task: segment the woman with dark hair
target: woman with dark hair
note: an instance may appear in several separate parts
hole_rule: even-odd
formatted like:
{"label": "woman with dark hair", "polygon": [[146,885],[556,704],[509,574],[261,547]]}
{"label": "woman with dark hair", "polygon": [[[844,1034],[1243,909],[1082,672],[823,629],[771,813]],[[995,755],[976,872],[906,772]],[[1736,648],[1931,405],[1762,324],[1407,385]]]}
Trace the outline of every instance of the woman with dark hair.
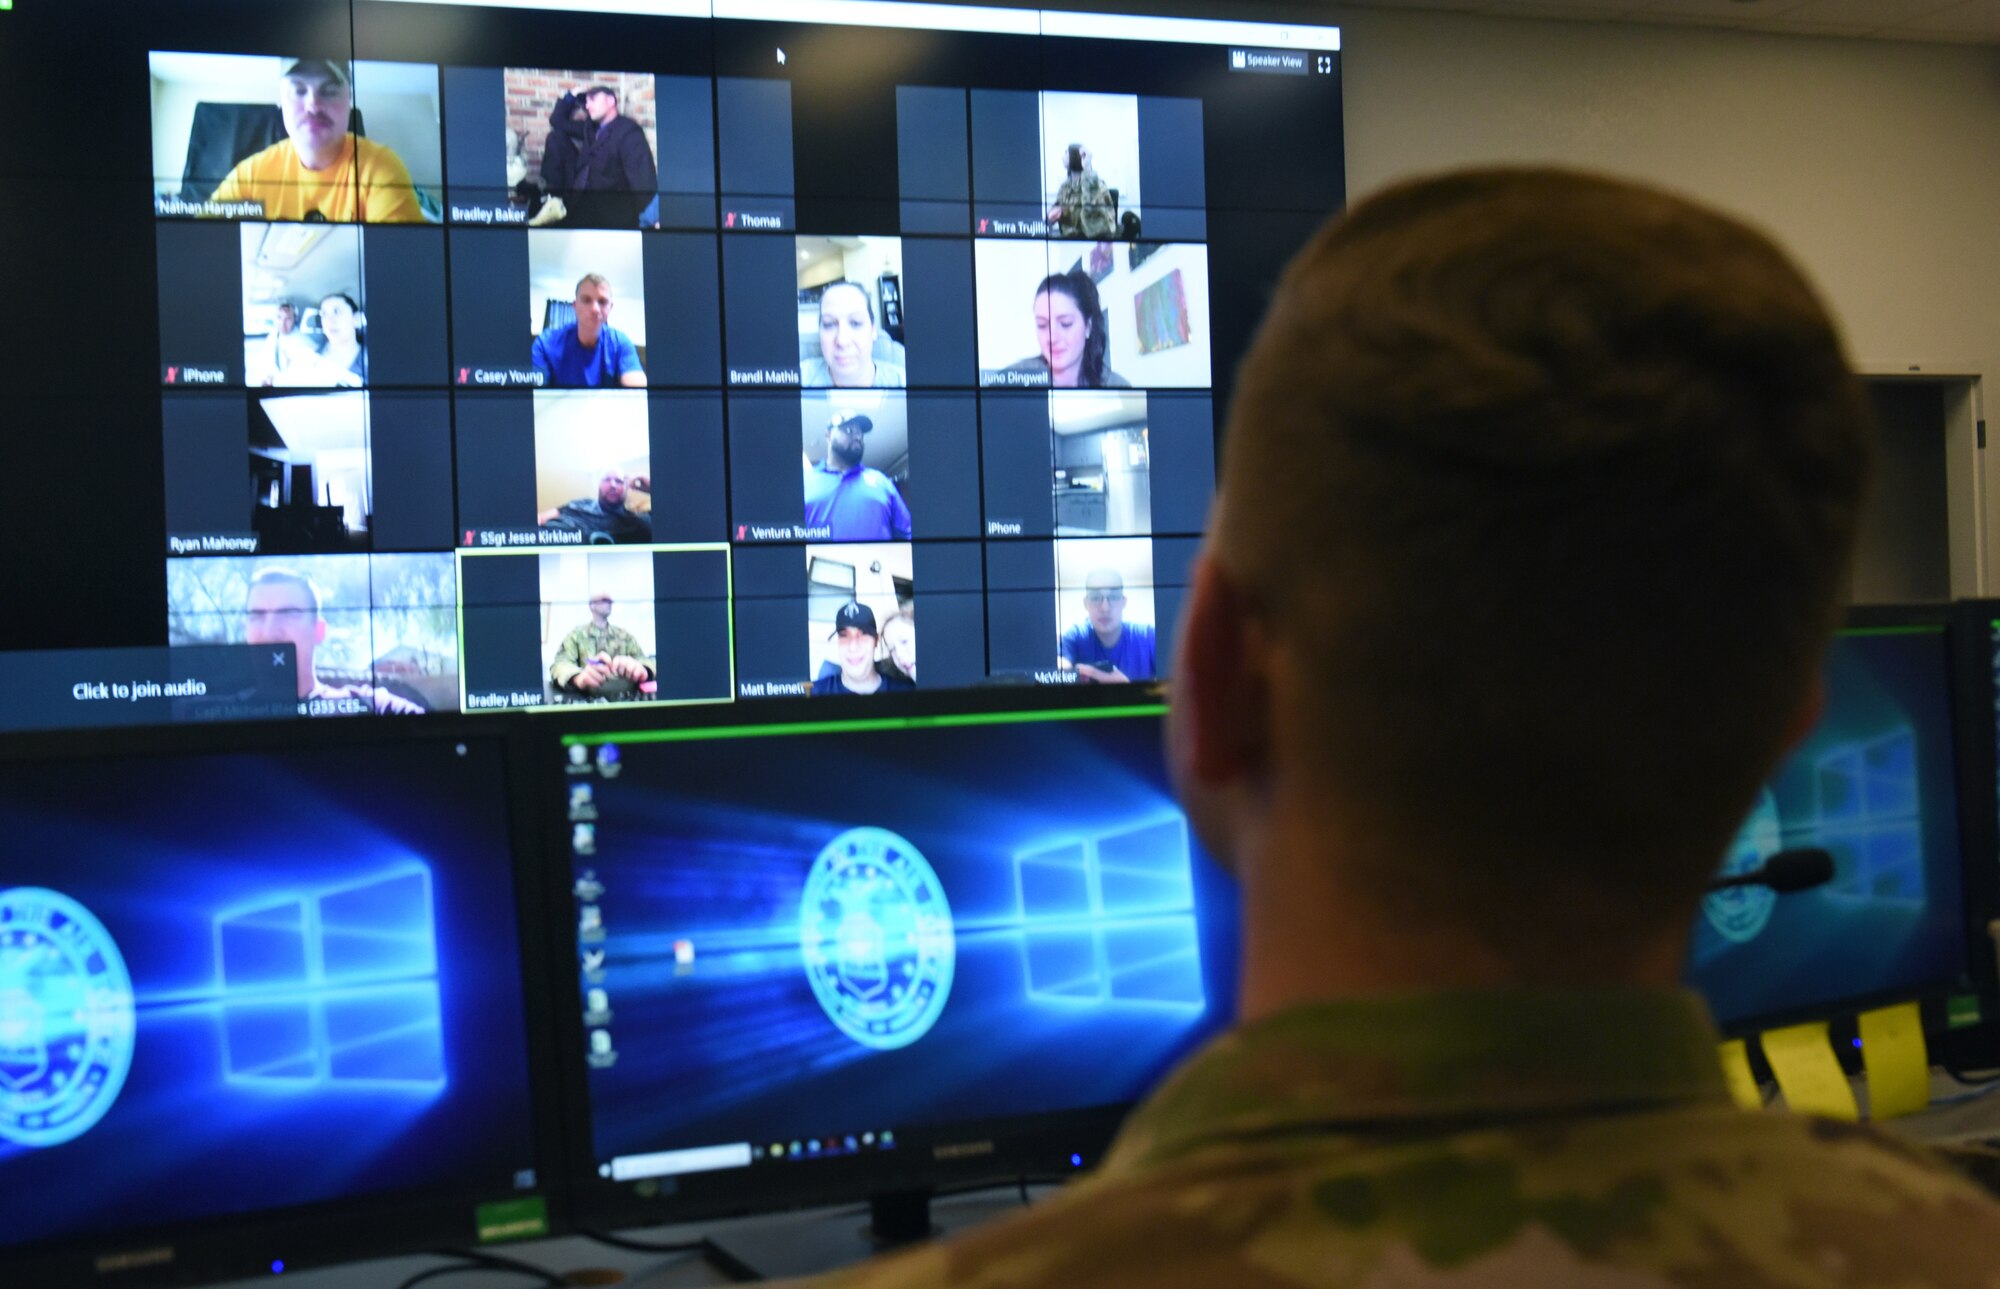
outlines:
{"label": "woman with dark hair", "polygon": [[1036,291],[1034,308],[1040,355],[1011,365],[1010,371],[1046,371],[1052,388],[1099,387],[1129,388],[1129,382],[1108,368],[1106,361],[1108,346],[1107,324],[1095,285],[1084,271],[1074,270],[1045,277]]}
{"label": "woman with dark hair", "polygon": [[313,384],[339,384],[350,387],[368,383],[368,347],[356,329],[362,311],[351,295],[337,289],[320,301],[320,334],[326,337],[326,348],[320,349],[320,378]]}

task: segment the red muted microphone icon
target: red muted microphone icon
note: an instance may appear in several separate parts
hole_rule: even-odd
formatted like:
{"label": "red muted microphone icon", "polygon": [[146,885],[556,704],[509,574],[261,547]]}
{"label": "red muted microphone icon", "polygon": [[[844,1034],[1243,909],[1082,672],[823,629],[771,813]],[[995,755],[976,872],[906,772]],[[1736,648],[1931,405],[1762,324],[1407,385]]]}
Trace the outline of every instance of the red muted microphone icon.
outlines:
{"label": "red muted microphone icon", "polygon": [[464,536],[464,544],[469,546],[473,544],[475,535],[473,530],[466,530]]}
{"label": "red muted microphone icon", "polygon": [[736,212],[731,211],[725,214],[725,228],[733,228],[736,226],[737,216]]}
{"label": "red muted microphone icon", "polygon": [[166,372],[166,383],[176,383],[178,375],[179,369],[176,367],[169,366]]}
{"label": "red muted microphone icon", "polygon": [[462,367],[459,371],[458,383],[463,384],[468,383],[469,379],[469,368]]}

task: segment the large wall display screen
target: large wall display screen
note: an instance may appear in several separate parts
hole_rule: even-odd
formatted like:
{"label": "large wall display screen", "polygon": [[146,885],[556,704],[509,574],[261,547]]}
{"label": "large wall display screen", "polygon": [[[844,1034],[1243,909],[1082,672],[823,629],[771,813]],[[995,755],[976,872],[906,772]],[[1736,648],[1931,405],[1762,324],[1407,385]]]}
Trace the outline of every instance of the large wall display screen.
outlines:
{"label": "large wall display screen", "polygon": [[[42,433],[11,436],[7,558],[35,607],[0,628],[13,728],[266,715],[383,715],[910,694],[990,683],[1111,684],[1159,679],[1209,501],[1231,375],[1283,262],[1344,199],[1338,30],[1320,27],[875,3],[427,4],[180,0],[146,7],[86,3],[7,13],[7,92],[54,102],[73,89],[63,48],[88,45],[97,95],[88,150],[54,146],[32,158],[36,203],[8,214],[9,245],[30,248],[65,296],[94,301],[89,336],[25,310],[4,322],[12,403]],[[42,467],[56,438],[76,473],[68,488]]]}

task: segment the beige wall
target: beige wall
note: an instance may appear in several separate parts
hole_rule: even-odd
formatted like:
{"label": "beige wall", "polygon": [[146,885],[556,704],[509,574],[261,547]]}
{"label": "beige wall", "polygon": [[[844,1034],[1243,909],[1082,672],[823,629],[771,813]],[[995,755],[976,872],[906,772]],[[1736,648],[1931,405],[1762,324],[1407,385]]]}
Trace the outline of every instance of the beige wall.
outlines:
{"label": "beige wall", "polygon": [[[1349,193],[1355,198],[1400,175],[1470,162],[1540,160],[1605,168],[1639,176],[1712,200],[1769,228],[1804,261],[1844,326],[1854,361],[1866,371],[1921,364],[1981,373],[1989,408],[2000,376],[2000,48],[1776,35],[1617,23],[1567,22],[1342,9],[1317,18],[1341,24]],[[2000,567],[2000,522],[1985,523],[1988,568]],[[1983,480],[1987,497],[2000,502],[2000,472],[1989,459]]]}

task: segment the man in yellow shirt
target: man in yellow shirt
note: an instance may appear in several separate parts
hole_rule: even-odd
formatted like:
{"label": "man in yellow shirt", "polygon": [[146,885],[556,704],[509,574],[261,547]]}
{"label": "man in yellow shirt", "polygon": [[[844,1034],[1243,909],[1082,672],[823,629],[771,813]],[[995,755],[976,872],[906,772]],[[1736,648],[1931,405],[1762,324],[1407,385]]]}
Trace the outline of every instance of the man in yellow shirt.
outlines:
{"label": "man in yellow shirt", "polygon": [[291,62],[282,76],[278,100],[288,137],[238,163],[212,195],[215,201],[258,201],[268,221],[294,221],[321,218],[333,222],[424,222],[407,168],[393,150],[356,135],[349,130],[354,91],[345,65],[337,60],[299,59]]}

